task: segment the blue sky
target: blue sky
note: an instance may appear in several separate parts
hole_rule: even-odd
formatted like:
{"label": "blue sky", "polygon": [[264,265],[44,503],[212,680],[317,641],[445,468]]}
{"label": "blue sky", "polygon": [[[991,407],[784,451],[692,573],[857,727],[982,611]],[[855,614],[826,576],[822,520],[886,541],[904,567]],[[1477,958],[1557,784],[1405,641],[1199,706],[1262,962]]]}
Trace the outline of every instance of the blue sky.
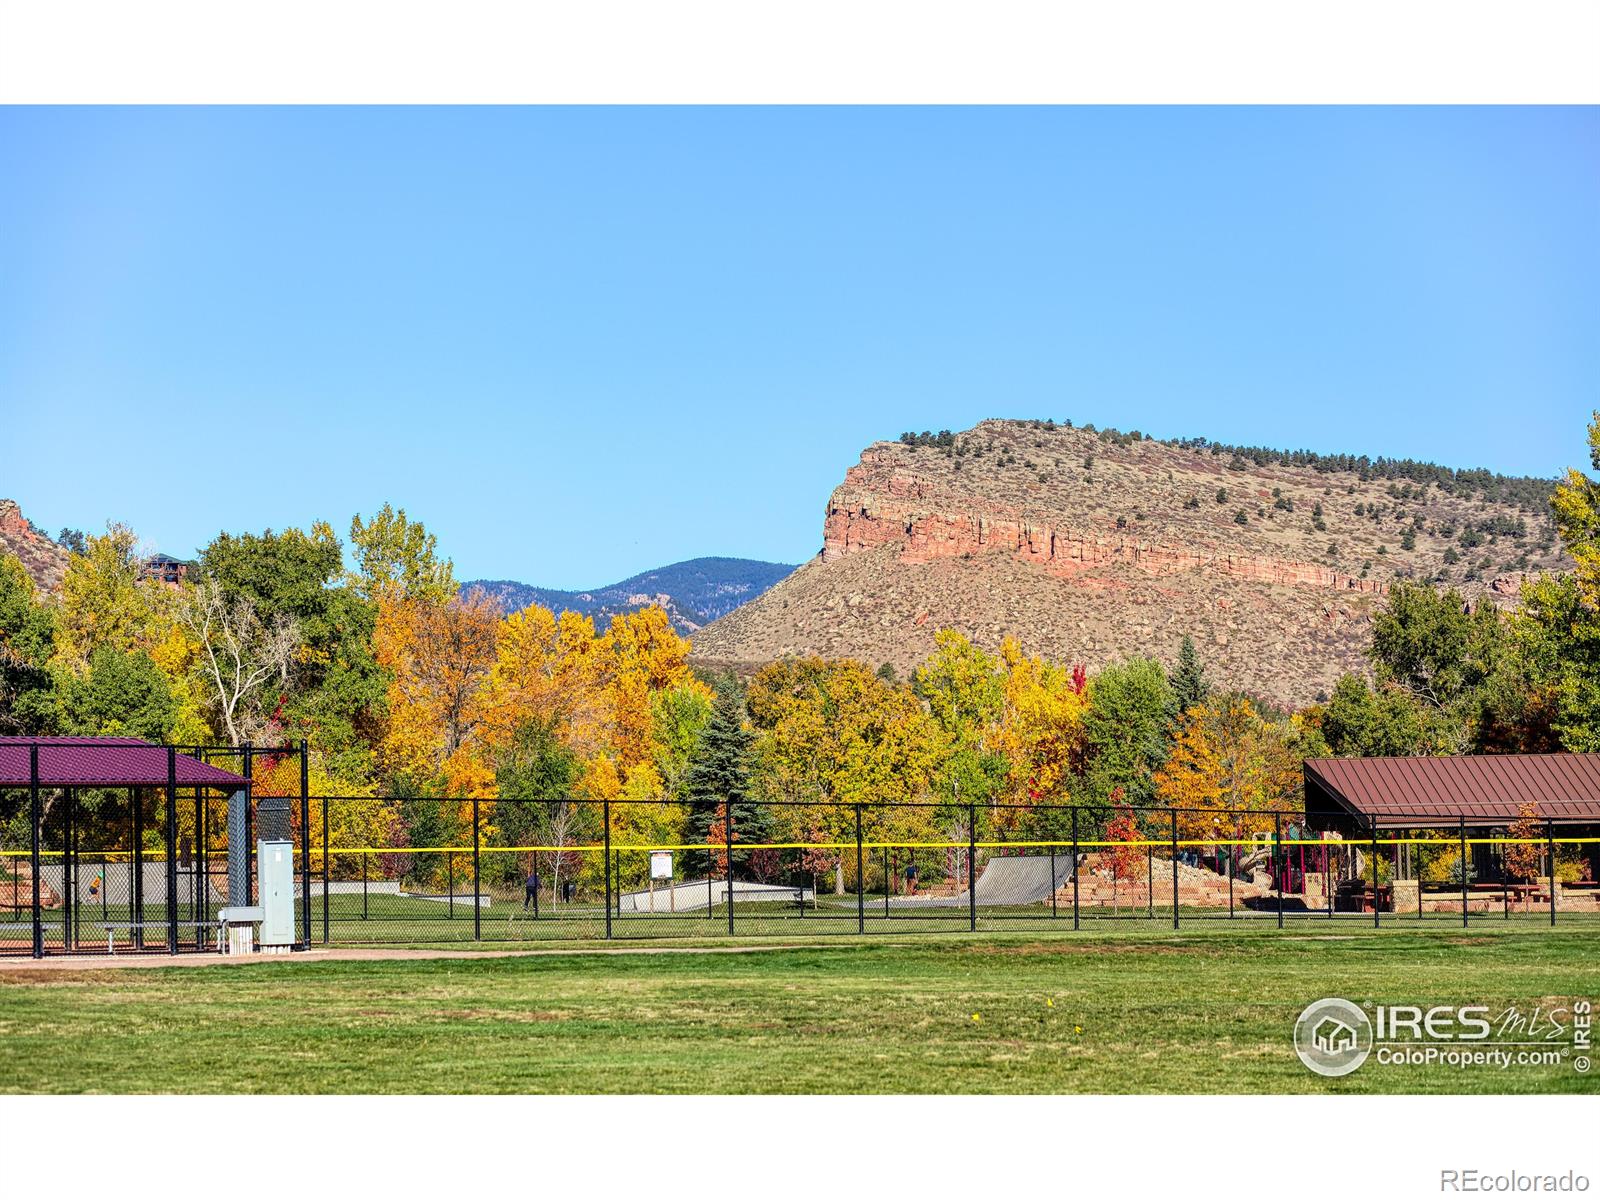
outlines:
{"label": "blue sky", "polygon": [[11,109],[0,110],[0,490],[49,530],[127,520],[156,548],[185,555],[219,532],[333,521],[394,501],[430,525],[463,577],[511,577],[556,587],[596,586],[669,561],[713,553],[799,562],[819,549],[824,499],[866,443],[910,429],[964,428],[987,416],[1044,417],[1280,446],[1386,454],[1541,475],[1584,462],[1583,426],[1600,393],[1600,109],[851,109]]}

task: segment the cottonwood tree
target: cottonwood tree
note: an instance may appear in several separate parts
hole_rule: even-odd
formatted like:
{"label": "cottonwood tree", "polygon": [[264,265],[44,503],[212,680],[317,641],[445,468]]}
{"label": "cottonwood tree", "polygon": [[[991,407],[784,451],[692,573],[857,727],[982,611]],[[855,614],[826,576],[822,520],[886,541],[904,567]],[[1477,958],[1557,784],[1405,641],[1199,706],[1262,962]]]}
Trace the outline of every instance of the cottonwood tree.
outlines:
{"label": "cottonwood tree", "polygon": [[270,684],[286,689],[300,640],[296,622],[280,612],[264,622],[250,599],[243,595],[227,596],[216,579],[204,579],[186,593],[179,609],[179,618],[201,647],[200,662],[222,726],[232,745],[245,744],[268,725],[268,711],[264,703]]}

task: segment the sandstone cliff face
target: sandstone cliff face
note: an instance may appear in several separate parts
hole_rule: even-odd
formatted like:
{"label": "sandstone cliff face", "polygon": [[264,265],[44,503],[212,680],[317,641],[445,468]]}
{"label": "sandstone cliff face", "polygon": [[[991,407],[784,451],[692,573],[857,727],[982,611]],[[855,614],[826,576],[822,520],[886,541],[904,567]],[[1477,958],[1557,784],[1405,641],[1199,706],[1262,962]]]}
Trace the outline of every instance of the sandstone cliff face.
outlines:
{"label": "sandstone cliff face", "polygon": [[1194,545],[1160,544],[1132,536],[1091,533],[1052,524],[1048,515],[1028,516],[1026,510],[1002,501],[989,503],[984,510],[951,511],[937,506],[964,498],[941,494],[929,481],[898,470],[892,448],[873,447],[831,496],[824,525],[823,561],[835,561],[851,553],[886,545],[899,545],[903,561],[916,563],[1004,551],[1064,578],[1088,569],[1126,563],[1157,575],[1199,570],[1262,582],[1379,594],[1388,590],[1385,581],[1359,577],[1323,564]]}
{"label": "sandstone cliff face", "polygon": [[0,548],[16,556],[27,570],[36,587],[44,591],[54,591],[60,587],[69,556],[68,551],[49,538],[37,533],[26,519],[16,501],[0,498]]}
{"label": "sandstone cliff face", "polygon": [[[1154,442],[1108,443],[1093,432],[1017,421],[987,421],[956,437],[948,450],[880,442],[868,448],[827,502],[821,554],[763,596],[696,634],[696,655],[708,662],[753,664],[790,654],[849,655],[910,670],[931,651],[937,628],[956,627],[990,649],[1009,634],[1034,653],[1096,667],[1120,657],[1147,653],[1171,662],[1185,633],[1195,637],[1219,680],[1281,703],[1303,704],[1330,690],[1341,672],[1360,668],[1372,612],[1397,578],[1432,580],[1500,604],[1514,603],[1522,572],[1563,567],[1547,517],[1469,496],[1305,467],[1241,465],[1224,456]],[[1507,530],[1521,520],[1524,534],[1466,534],[1477,528]]]}

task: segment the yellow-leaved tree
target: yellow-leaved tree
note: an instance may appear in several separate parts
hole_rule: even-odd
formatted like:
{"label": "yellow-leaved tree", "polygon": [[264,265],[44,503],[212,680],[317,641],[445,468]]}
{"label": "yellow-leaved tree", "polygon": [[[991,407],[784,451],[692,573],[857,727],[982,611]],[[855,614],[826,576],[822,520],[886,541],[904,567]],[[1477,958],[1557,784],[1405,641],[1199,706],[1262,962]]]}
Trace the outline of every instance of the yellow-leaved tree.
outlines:
{"label": "yellow-leaved tree", "polygon": [[1215,696],[1185,713],[1168,761],[1155,774],[1156,796],[1177,811],[1178,834],[1186,840],[1230,835],[1237,837],[1274,828],[1271,814],[1298,811],[1302,793],[1301,768],[1291,729],[1262,717],[1247,698],[1233,695]]}

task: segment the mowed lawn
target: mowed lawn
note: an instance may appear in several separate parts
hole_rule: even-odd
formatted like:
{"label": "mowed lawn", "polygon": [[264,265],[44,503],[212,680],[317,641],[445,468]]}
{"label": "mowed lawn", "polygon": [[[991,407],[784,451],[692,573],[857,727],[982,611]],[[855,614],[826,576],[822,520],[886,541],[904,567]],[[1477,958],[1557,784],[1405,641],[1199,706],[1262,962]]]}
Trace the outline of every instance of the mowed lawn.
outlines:
{"label": "mowed lawn", "polygon": [[1600,1081],[1570,1065],[1499,1070],[1364,1066],[1344,1080],[1322,1080],[1303,1069],[1289,1042],[1294,1019],[1308,1001],[1331,995],[1380,1003],[1564,1006],[1574,997],[1600,998],[1600,929],[1499,931],[1244,931],[869,939],[724,953],[607,953],[463,960],[333,962],[310,959],[245,966],[104,970],[0,969],[0,1090],[42,1092],[1596,1092]]}

